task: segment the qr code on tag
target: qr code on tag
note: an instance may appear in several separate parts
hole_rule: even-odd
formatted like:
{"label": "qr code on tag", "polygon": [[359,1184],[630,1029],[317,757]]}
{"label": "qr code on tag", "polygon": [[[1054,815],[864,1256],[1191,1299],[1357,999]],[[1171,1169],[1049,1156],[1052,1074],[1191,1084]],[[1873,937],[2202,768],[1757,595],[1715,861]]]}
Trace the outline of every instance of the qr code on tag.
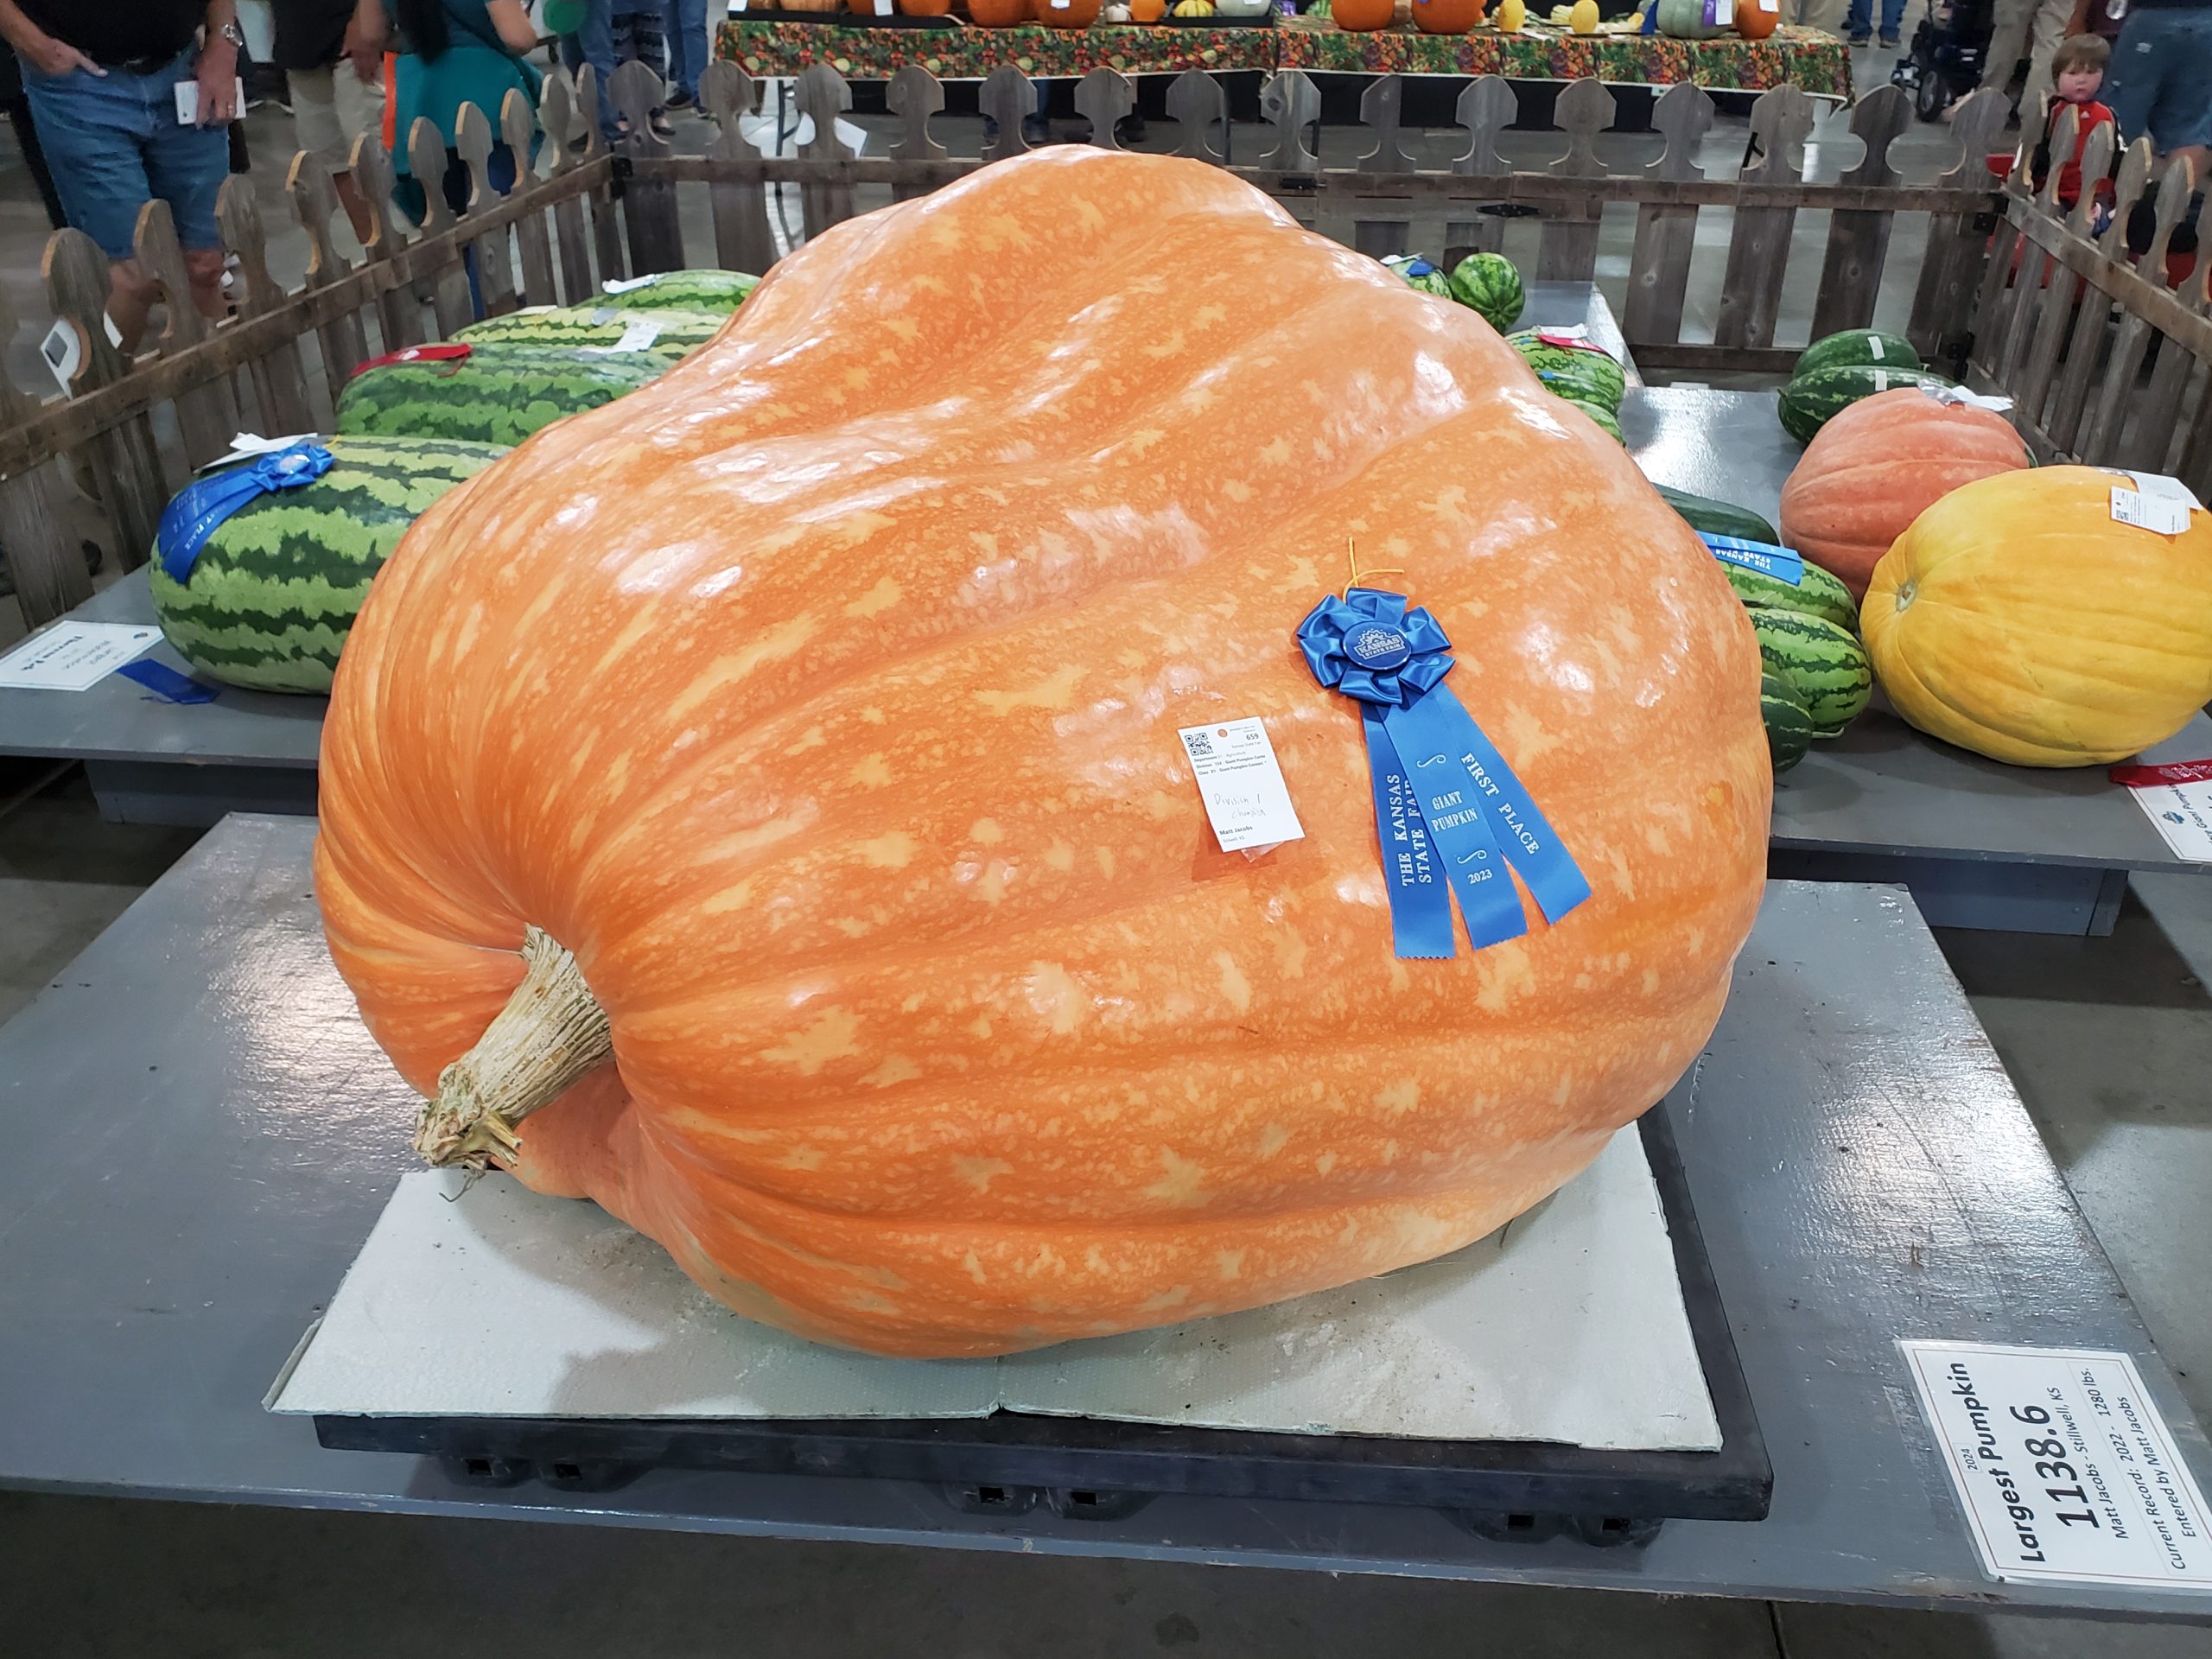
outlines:
{"label": "qr code on tag", "polygon": [[1189,753],[1194,759],[1212,757],[1213,751],[1210,736],[1203,731],[1184,733],[1183,736]]}

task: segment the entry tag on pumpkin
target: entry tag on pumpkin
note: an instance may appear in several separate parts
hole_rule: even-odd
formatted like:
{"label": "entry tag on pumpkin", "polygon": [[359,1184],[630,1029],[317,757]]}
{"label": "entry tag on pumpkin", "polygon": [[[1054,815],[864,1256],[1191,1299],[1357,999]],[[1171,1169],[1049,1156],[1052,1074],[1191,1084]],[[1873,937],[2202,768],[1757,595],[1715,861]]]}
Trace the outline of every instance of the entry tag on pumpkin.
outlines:
{"label": "entry tag on pumpkin", "polygon": [[2175,500],[2192,510],[2202,510],[2202,505],[2190,488],[2178,479],[2168,475],[2126,471],[2116,468],[2099,468],[2109,475],[2126,481],[2138,493],[2147,497]]}
{"label": "entry tag on pumpkin", "polygon": [[2212,760],[2154,765],[2133,765],[2112,767],[2108,775],[2114,783],[2124,785],[2176,856],[2190,861],[2212,863]]}
{"label": "entry tag on pumpkin", "polygon": [[311,443],[298,443],[245,465],[193,480],[175,495],[165,509],[157,527],[155,554],[167,575],[180,585],[189,582],[193,567],[207,541],[228,518],[264,494],[305,486],[327,473],[335,461],[330,450]]}
{"label": "entry tag on pumpkin", "polygon": [[1700,538],[1718,560],[1774,578],[1792,586],[1802,585],[1804,567],[1802,555],[1797,550],[1783,546],[1701,531]]}
{"label": "entry tag on pumpkin", "polygon": [[2188,530],[2190,508],[2188,503],[2165,495],[2147,494],[2139,490],[2114,486],[2110,492],[2110,517],[2116,522],[2167,536],[2180,535]]}
{"label": "entry tag on pumpkin", "polygon": [[1210,823],[1223,851],[1256,856],[1284,842],[1305,836],[1262,721],[1256,717],[1179,729]]}
{"label": "entry tag on pumpkin", "polygon": [[1448,639],[1432,614],[1396,594],[1356,587],[1317,604],[1297,630],[1300,651],[1319,683],[1360,703],[1395,953],[1401,957],[1447,957],[1454,953],[1447,893],[1455,897],[1477,950],[1525,934],[1528,924],[1510,870],[1517,872],[1547,918],[1555,924],[1592,892],[1571,855],[1516,774],[1443,680],[1453,665]]}

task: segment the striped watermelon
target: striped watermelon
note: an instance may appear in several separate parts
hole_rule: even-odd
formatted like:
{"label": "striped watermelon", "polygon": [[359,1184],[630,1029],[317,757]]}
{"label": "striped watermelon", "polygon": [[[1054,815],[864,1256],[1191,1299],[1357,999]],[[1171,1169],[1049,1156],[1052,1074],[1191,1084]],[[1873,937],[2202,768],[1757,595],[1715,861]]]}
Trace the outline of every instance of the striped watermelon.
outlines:
{"label": "striped watermelon", "polygon": [[1767,670],[1781,677],[1806,708],[1815,737],[1832,737],[1840,733],[1864,709],[1871,696],[1872,678],[1869,658],[1856,639],[1832,621],[1795,611],[1755,606],[1748,610]]}
{"label": "striped watermelon", "polygon": [[1705,533],[1726,536],[1770,544],[1780,544],[1779,531],[1766,519],[1746,508],[1655,483],[1657,493],[1694,530]]}
{"label": "striped watermelon", "polygon": [[708,268],[664,272],[609,286],[594,302],[600,308],[626,310],[652,309],[691,310],[702,313],[727,315],[738,308],[761,279],[737,271]]}
{"label": "striped watermelon", "polygon": [[677,359],[718,333],[728,319],[722,315],[689,310],[620,309],[600,306],[527,308],[471,323],[456,331],[452,338],[474,343],[499,342],[606,349],[618,346],[634,323],[657,324],[657,335],[643,351],[670,359]]}
{"label": "striped watermelon", "polygon": [[364,369],[346,384],[336,404],[338,434],[454,439],[512,447],[564,415],[607,404],[666,372],[667,360],[655,353],[612,353],[493,341],[477,345],[464,359],[383,362]]}
{"label": "striped watermelon", "polygon": [[1479,251],[1461,260],[1449,273],[1448,284],[1453,297],[1475,310],[1501,333],[1510,328],[1522,315],[1525,302],[1524,286],[1516,265],[1502,253]]}
{"label": "striped watermelon", "polygon": [[1561,399],[1578,410],[1590,418],[1618,442],[1625,442],[1615,413],[1603,404],[1579,397],[1566,397]]}
{"label": "striped watermelon", "polygon": [[183,585],[164,574],[158,547],[149,572],[156,615],[168,642],[198,671],[233,685],[264,690],[326,694],[348,630],[374,575],[416,518],[441,496],[507,452],[504,447],[439,440],[341,435],[327,441],[335,463],[321,478],[298,489],[260,496],[233,513],[210,536]]}
{"label": "striped watermelon", "polygon": [[1910,342],[1903,337],[1872,329],[1851,329],[1832,334],[1809,344],[1801,354],[1792,370],[1793,378],[1827,367],[1859,365],[1909,371],[1923,369],[1923,360]]}
{"label": "striped watermelon", "polygon": [[1916,385],[1929,389],[1954,385],[1942,376],[1923,372],[1892,370],[1868,365],[1841,365],[1815,370],[1794,378],[1778,395],[1778,415],[1784,429],[1801,442],[1808,442],[1827,421],[1853,403],[1882,391]]}
{"label": "striped watermelon", "polygon": [[1821,618],[1855,635],[1859,626],[1858,607],[1848,588],[1831,573],[1808,563],[1803,566],[1801,582],[1795,586],[1770,575],[1723,561],[1722,568],[1738,597],[1746,606],[1783,609]]}
{"label": "striped watermelon", "polygon": [[1804,704],[1786,679],[1770,670],[1763,672],[1761,695],[1762,715],[1765,728],[1773,772],[1778,774],[1795,766],[1807,752],[1815,734],[1811,720]]}
{"label": "striped watermelon", "polygon": [[1625,377],[1620,364],[1601,347],[1585,344],[1561,345],[1543,340],[1541,330],[1524,330],[1506,336],[1548,388],[1563,397],[1598,404],[1617,415],[1625,391]]}

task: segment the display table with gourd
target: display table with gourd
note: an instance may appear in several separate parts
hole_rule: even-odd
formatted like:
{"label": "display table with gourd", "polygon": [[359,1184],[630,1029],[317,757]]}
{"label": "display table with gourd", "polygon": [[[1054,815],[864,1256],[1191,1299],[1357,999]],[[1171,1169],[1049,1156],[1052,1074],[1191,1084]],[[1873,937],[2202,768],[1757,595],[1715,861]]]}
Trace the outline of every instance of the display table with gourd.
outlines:
{"label": "display table with gourd", "polygon": [[[1853,330],[1808,347],[1798,380],[1858,381],[1809,444],[1800,446],[1776,421],[1776,392],[1630,389],[1619,414],[1630,448],[1652,476],[1681,494],[1693,523],[1708,533],[1785,546],[1833,578],[1829,620],[1861,637],[1852,648],[1828,639],[1839,663],[1855,656],[1878,681],[1870,703],[1837,737],[1818,740],[1789,706],[1787,675],[1766,704],[1779,767],[1801,741],[1809,746],[1777,779],[1770,867],[1777,874],[1822,880],[1883,880],[1909,886],[1922,912],[1941,925],[2063,933],[2109,931],[2133,872],[2207,873],[2166,842],[2138,799],[2092,757],[2122,744],[2152,763],[2212,758],[2212,719],[2175,708],[2195,694],[2189,652],[2155,657],[2179,682],[2129,694],[2142,722],[2117,730],[2092,726],[2062,697],[2040,710],[2019,696],[2027,666],[2082,648],[2081,626],[2106,615],[2096,537],[2044,565],[2055,589],[2034,634],[1992,651],[1991,596],[1977,588],[1972,652],[1954,608],[1962,572],[2011,569],[1992,546],[1959,564],[1947,556],[1931,609],[1869,588],[1894,546],[1924,562],[1934,542],[1905,533],[1923,518],[1940,527],[1942,507],[1985,490],[2041,488],[2041,475],[2002,412],[1974,405],[1934,376],[1924,391],[1910,377],[1926,372],[1902,339]],[[2107,492],[2099,537],[2146,535],[2111,520],[2109,491],[2129,481],[2100,474]],[[2156,581],[2136,582],[2129,605],[2156,610]],[[2164,618],[2139,636],[2171,645]],[[1874,391],[1876,371],[1901,377],[1901,384]],[[1794,593],[1801,607],[1817,595],[1802,583]]]}

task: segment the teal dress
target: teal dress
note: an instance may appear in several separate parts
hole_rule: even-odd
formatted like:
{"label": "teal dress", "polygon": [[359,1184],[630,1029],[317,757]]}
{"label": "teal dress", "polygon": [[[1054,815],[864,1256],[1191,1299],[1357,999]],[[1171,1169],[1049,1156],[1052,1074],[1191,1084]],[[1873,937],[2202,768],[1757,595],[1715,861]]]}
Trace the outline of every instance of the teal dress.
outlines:
{"label": "teal dress", "polygon": [[435,60],[426,60],[409,47],[397,56],[395,67],[395,171],[404,175],[410,170],[407,155],[408,136],[418,117],[431,120],[448,149],[454,144],[456,116],[463,103],[474,103],[482,110],[496,143],[500,129],[500,113],[508,92],[518,89],[535,105],[541,80],[534,67],[505,51],[484,0],[444,0],[449,45]]}

